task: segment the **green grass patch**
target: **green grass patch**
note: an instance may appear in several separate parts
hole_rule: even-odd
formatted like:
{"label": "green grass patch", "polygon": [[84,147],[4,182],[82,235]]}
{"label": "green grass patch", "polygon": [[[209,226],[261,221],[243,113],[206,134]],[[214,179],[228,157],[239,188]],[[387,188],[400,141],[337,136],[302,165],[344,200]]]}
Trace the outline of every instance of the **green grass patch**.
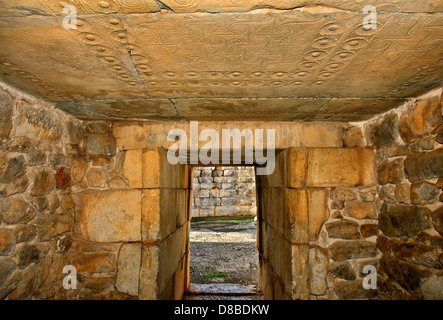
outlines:
{"label": "green grass patch", "polygon": [[208,280],[206,279],[217,278],[223,278],[229,276],[225,273],[218,272],[209,274],[203,276],[203,279]]}

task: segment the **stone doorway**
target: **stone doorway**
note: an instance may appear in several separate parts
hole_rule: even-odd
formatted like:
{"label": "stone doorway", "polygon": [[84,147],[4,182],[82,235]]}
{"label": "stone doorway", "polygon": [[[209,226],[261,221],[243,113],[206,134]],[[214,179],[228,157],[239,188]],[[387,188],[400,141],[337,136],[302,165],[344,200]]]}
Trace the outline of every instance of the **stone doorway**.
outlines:
{"label": "stone doorway", "polygon": [[190,227],[190,288],[184,299],[259,299],[258,290],[259,260],[256,240],[257,228],[256,214],[257,212],[256,199],[255,168],[251,166],[238,166],[234,167],[193,167],[193,187],[191,201],[191,209],[192,217]]}
{"label": "stone doorway", "polygon": [[[348,241],[324,241],[323,234],[330,215],[330,197],[336,192],[335,188],[367,188],[375,183],[375,154],[372,149],[356,148],[317,148],[295,147],[276,151],[275,170],[271,175],[256,175],[257,205],[257,245],[259,257],[259,289],[263,292],[265,299],[307,299],[311,297],[324,295],[330,259],[341,262],[354,257],[375,257],[374,244],[362,240]],[[117,262],[117,287],[142,299],[181,299],[189,287],[190,229],[191,213],[192,169],[190,165],[171,165],[167,159],[167,150],[161,147],[125,151],[122,169],[130,184],[131,189],[108,191],[91,191],[80,194],[78,219],[76,223],[77,233],[89,241],[104,243],[122,243]],[[363,245],[366,251],[360,251]]]}

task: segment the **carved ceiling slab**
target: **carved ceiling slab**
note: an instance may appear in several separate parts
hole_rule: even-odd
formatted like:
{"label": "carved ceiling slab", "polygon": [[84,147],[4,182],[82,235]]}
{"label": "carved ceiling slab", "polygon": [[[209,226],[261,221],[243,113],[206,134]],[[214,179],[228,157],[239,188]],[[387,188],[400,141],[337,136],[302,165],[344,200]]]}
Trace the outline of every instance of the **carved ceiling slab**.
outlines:
{"label": "carved ceiling slab", "polygon": [[[128,0],[100,1],[4,0],[0,5],[0,79],[30,93],[56,103],[62,109],[84,119],[217,120],[261,120],[266,121],[325,120],[344,121],[364,119],[397,106],[408,98],[417,96],[443,84],[443,4],[441,0],[418,1],[400,0],[372,1],[377,10],[377,28],[366,30],[362,24],[365,16],[362,12],[364,1],[278,1],[250,0],[246,1]],[[65,5],[73,5],[78,9],[77,29],[63,29],[63,9]]]}

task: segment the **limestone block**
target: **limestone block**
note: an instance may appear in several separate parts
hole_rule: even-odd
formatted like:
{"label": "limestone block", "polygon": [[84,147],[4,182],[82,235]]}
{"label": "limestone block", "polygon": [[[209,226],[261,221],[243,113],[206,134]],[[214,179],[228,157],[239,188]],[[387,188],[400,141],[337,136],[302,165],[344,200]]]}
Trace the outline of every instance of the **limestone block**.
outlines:
{"label": "limestone block", "polygon": [[257,188],[279,188],[283,187],[294,188],[300,188],[305,186],[306,176],[307,148],[289,148],[275,154],[275,169],[273,174],[269,175],[263,175],[257,176]]}
{"label": "limestone block", "polygon": [[142,174],[143,162],[143,154],[142,150],[129,150],[125,152],[124,158],[123,169],[123,173],[127,180],[131,188],[143,188],[143,178]]}
{"label": "limestone block", "polygon": [[306,185],[309,187],[350,187],[374,184],[376,182],[375,165],[375,155],[373,149],[359,148],[314,148],[308,150],[308,164]]}
{"label": "limestone block", "polygon": [[77,221],[76,230],[79,235],[88,240],[100,242],[117,242],[138,241],[141,239],[140,235],[141,213],[141,191],[135,190],[127,190],[123,191],[97,192],[83,192],[78,195],[79,202],[76,220]]}
{"label": "limestone block", "polygon": [[143,188],[189,188],[190,170],[190,166],[178,164],[174,165],[170,163],[167,158],[167,151],[164,149],[154,148],[152,149],[147,149],[143,151],[142,159],[143,163]]}
{"label": "limestone block", "polygon": [[326,277],[328,273],[329,259],[327,253],[324,249],[317,247],[313,247],[309,249],[309,269],[310,273],[309,280],[309,286],[310,294],[318,295],[322,295],[326,294],[327,286],[326,281]]}
{"label": "limestone block", "polygon": [[[158,274],[158,284],[159,292],[163,291],[174,276],[174,274],[180,265],[180,261],[184,258],[185,253],[189,250],[189,242],[186,240],[188,236],[189,227],[188,225],[184,225],[171,235],[161,242],[160,246],[159,259],[159,264],[161,267]],[[180,283],[174,283],[174,286],[180,286]],[[184,278],[179,281],[184,281]]]}
{"label": "limestone block", "polygon": [[323,224],[329,217],[329,210],[327,204],[327,193],[325,189],[307,189],[308,201],[308,208],[309,230],[309,238],[311,241],[317,239],[320,230]]}
{"label": "limestone block", "polygon": [[188,219],[188,201],[189,191],[182,189],[151,189],[142,191],[142,223],[141,227],[143,240],[157,241],[165,238],[169,235],[175,232],[177,228],[183,225]]}
{"label": "limestone block", "polygon": [[110,253],[103,253],[85,254],[81,253],[76,255],[71,259],[70,264],[76,267],[77,273],[80,274],[102,273],[109,272],[114,272],[116,269],[116,258],[114,254]]}
{"label": "limestone block", "polygon": [[143,244],[142,248],[140,272],[139,289],[139,299],[146,300],[157,300],[158,296],[158,285],[159,263],[159,257],[160,249],[158,244]]}
{"label": "limestone block", "polygon": [[302,189],[262,189],[260,192],[259,205],[261,208],[262,218],[271,226],[289,241],[293,241],[297,243],[308,243],[309,239],[308,194],[306,190]]}
{"label": "limestone block", "polygon": [[120,292],[135,296],[138,295],[139,289],[139,277],[141,258],[142,247],[141,243],[131,243],[129,244],[123,244],[120,250],[118,258],[118,266],[116,278],[116,287]]}
{"label": "limestone block", "polygon": [[[309,298],[309,272],[310,274],[309,265],[309,245],[291,245],[291,271],[292,275],[291,298],[295,300],[298,299],[303,299],[305,300]],[[322,258],[323,262],[326,261],[325,257]]]}

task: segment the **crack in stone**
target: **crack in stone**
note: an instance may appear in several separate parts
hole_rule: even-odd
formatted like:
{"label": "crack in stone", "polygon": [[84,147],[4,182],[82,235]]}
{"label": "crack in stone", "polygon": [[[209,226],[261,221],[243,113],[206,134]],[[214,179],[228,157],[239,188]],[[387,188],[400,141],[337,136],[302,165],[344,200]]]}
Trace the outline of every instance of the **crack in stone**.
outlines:
{"label": "crack in stone", "polygon": [[161,9],[165,9],[175,13],[175,11],[170,7],[161,1],[159,0],[155,0],[159,5]]}
{"label": "crack in stone", "polygon": [[[149,93],[146,87],[144,82],[143,82],[141,74],[137,68],[132,55],[132,51],[130,47],[131,45],[129,42],[128,37],[126,37],[126,44],[128,47],[127,51],[134,70],[137,74],[138,78],[138,80],[142,88],[148,97],[149,97]],[[124,24],[122,20],[118,15],[117,17],[123,27],[123,29],[126,33],[128,32],[124,26]]]}
{"label": "crack in stone", "polygon": [[173,107],[177,116],[182,119],[183,119],[180,115],[178,111],[174,101],[173,102],[172,98],[168,98],[168,99]]}

